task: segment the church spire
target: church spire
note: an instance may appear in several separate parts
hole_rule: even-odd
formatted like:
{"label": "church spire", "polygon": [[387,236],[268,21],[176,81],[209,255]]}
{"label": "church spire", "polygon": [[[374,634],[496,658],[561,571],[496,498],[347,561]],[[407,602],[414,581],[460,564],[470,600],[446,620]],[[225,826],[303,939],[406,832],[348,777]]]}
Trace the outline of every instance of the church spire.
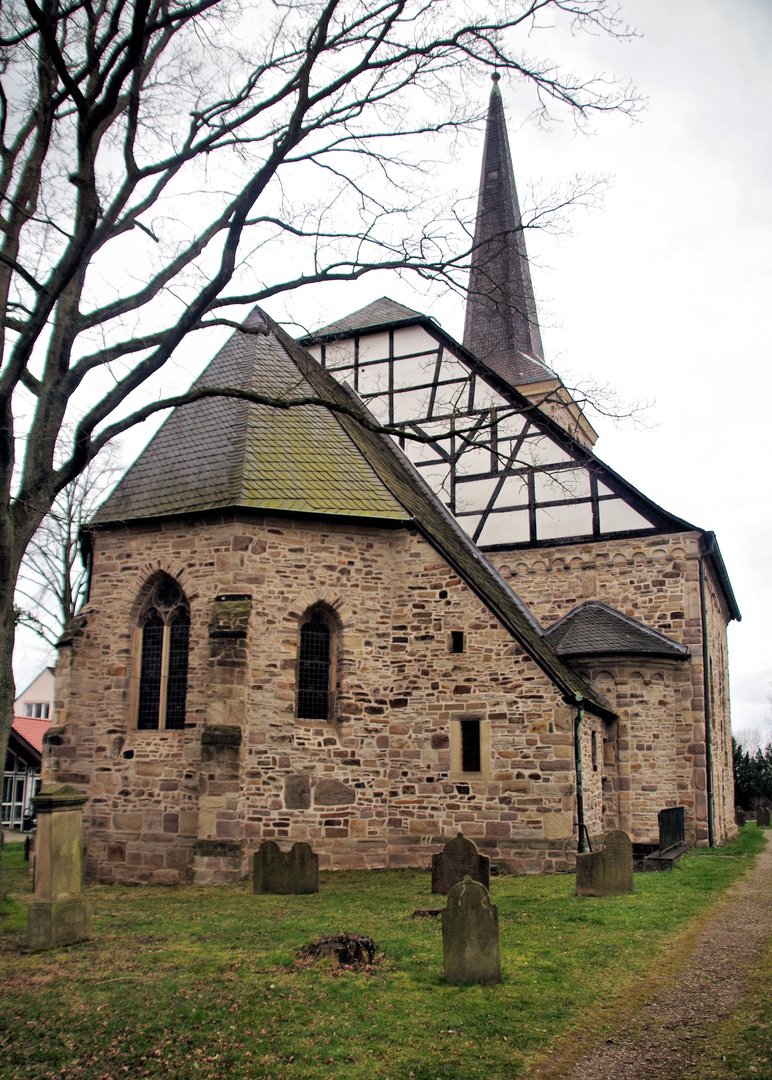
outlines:
{"label": "church spire", "polygon": [[543,353],[515,183],[501,95],[498,85],[500,75],[495,71],[490,98],[465,320],[464,345],[515,387],[555,376],[543,363]]}

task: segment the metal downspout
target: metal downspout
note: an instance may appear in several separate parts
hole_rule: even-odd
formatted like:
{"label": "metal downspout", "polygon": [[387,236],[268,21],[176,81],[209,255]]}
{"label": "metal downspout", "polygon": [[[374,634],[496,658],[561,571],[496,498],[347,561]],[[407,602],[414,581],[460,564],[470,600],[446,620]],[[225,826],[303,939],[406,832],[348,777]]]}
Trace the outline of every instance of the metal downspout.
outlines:
{"label": "metal downspout", "polygon": [[574,728],[574,737],[576,785],[577,820],[578,824],[578,853],[586,852],[586,828],[584,820],[583,786],[580,726],[584,716],[584,699],[579,695],[575,695],[577,706],[577,713]]}
{"label": "metal downspout", "polygon": [[707,814],[708,820],[708,839],[709,847],[714,847],[713,797],[711,725],[712,721],[711,710],[709,664],[709,647],[707,631],[707,609],[706,605],[704,559],[712,553],[713,547],[713,540],[711,539],[708,551],[699,555],[699,575],[702,639],[703,685],[705,738]]}

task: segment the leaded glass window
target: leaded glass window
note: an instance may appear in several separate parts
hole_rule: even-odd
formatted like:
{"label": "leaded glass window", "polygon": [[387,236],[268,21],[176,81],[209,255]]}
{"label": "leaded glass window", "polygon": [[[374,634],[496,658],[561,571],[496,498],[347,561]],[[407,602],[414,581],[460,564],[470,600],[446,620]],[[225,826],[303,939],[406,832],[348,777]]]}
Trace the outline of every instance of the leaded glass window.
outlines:
{"label": "leaded glass window", "polygon": [[304,617],[300,627],[297,672],[297,719],[328,720],[333,719],[335,680],[335,649],[336,631],[332,616],[322,608],[314,608]]}
{"label": "leaded glass window", "polygon": [[187,601],[179,585],[169,575],[161,575],[143,604],[138,624],[138,684],[136,714],[137,729],[142,730],[179,729],[184,727],[187,679],[190,617]]}

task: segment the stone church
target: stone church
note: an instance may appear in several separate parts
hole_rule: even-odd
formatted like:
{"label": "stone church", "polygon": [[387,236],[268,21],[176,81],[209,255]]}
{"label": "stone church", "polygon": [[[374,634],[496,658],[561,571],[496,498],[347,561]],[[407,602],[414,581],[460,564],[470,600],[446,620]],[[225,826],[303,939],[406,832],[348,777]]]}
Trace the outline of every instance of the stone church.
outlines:
{"label": "stone church", "polygon": [[739,613],[715,536],[660,508],[595,455],[593,428],[543,356],[499,87],[495,81],[490,101],[463,345],[422,314],[384,298],[298,342],[256,308],[205,370],[197,384],[321,401],[284,411],[232,398],[206,398],[172,413],[84,532],[91,593],[71,633],[59,645],[55,723],[46,737],[45,776],[87,789],[84,824],[89,874],[105,880],[209,883],[243,877],[263,839],[310,842],[324,868],[425,866],[442,844],[462,830],[507,873],[571,870],[578,845],[619,827],[640,843],[656,843],[658,810],[683,805],[689,841],[719,844],[734,832],[726,627]]}

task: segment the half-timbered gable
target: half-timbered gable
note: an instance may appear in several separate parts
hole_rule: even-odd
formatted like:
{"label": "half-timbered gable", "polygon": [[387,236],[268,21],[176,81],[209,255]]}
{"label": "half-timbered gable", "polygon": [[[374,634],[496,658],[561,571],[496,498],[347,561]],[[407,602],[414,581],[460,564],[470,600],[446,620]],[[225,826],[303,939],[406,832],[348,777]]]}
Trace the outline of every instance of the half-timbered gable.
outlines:
{"label": "half-timbered gable", "polygon": [[405,431],[396,440],[422,476],[471,537],[484,551],[622,535],[642,535],[693,527],[663,510],[603,463],[579,439],[425,317],[385,298],[305,339],[310,351],[329,372],[356,392],[379,422]]}

